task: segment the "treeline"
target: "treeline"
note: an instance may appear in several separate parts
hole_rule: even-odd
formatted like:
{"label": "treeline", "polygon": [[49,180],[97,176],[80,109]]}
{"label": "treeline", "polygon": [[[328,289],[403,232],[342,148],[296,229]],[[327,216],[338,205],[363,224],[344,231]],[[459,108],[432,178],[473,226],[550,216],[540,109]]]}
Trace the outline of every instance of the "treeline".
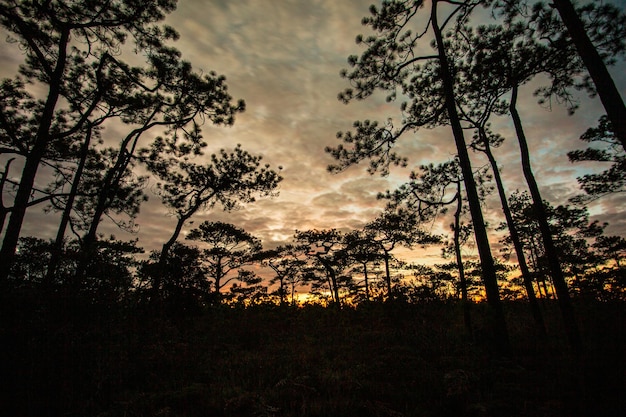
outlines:
{"label": "treeline", "polygon": [[[353,306],[362,302],[460,300],[467,303],[484,299],[481,264],[474,259],[461,256],[462,248],[471,238],[471,224],[464,224],[461,230],[453,230],[451,236],[424,233],[418,216],[401,209],[394,212],[386,211],[362,229],[344,232],[335,229],[296,231],[291,242],[272,249],[264,249],[259,238],[232,224],[205,221],[188,233],[185,242],[174,242],[165,258],[160,251],[153,251],[147,260],[137,255],[145,252],[134,241],[124,242],[111,238],[99,240],[79,284],[74,281],[81,257],[79,241],[69,242],[58,255],[51,291],[63,291],[98,302],[114,303],[130,299],[142,302],[161,300],[177,311],[192,310],[216,303],[301,305],[307,303]],[[561,264],[572,295],[601,301],[624,300],[626,292],[625,265],[626,239],[603,234],[603,225],[589,221],[587,210],[565,206],[553,207],[546,203],[549,210],[551,227],[562,260]],[[524,244],[531,280],[531,296],[543,299],[555,299],[557,295],[548,268],[547,254],[538,234],[529,195],[517,192],[510,203],[515,204],[516,227]],[[13,287],[45,287],[53,259],[54,241],[29,237],[20,239],[15,263],[8,278]],[[509,300],[529,299],[523,278],[512,263],[506,262],[512,251],[511,237],[507,235],[502,240],[502,260],[496,262],[501,298]],[[409,249],[428,246],[441,247],[444,262],[430,265],[412,263],[393,254],[400,246]]]}
{"label": "treeline", "polygon": [[[592,2],[577,6],[572,17],[568,1],[555,0],[553,6],[523,1],[456,1],[452,9],[438,7],[443,2],[385,1],[362,20],[373,34],[356,38],[366,51],[347,60],[351,68],[341,73],[352,85],[338,96],[343,102],[364,99],[381,90],[400,105],[401,120],[355,121],[352,131],[337,134],[342,144],[327,150],[338,162],[329,168],[333,173],[368,159],[370,173],[387,174],[394,165],[407,165],[406,158],[395,153],[393,144],[421,129],[450,125],[458,156],[416,168],[405,185],[380,195],[387,203],[385,211],[359,231],[343,232],[335,229],[295,231],[292,242],[265,251],[258,238],[232,224],[206,221],[188,232],[186,244],[178,241],[182,231],[197,212],[218,208],[228,211],[276,193],[281,173],[239,146],[202,157],[207,144],[201,134],[204,124],[230,125],[246,105],[231,98],[223,75],[195,71],[170,44],[179,34],[159,21],[175,8],[175,0],[137,2],[117,0],[101,4],[90,1],[3,1],[0,22],[24,58],[17,75],[0,83],[0,155],[2,163],[0,221],[4,234],[0,256],[0,285],[5,288],[32,289],[105,304],[129,300],[184,310],[222,301],[295,303],[298,290],[335,305],[393,299],[419,301],[452,297],[462,299],[468,332],[471,328],[469,304],[484,295],[491,310],[493,343],[503,352],[510,348],[501,299],[526,297],[539,330],[545,328],[538,298],[557,298],[571,345],[577,350],[581,343],[570,298],[574,295],[604,300],[624,298],[624,237],[604,235],[605,224],[590,222],[585,204],[604,195],[624,191],[624,102],[611,93],[611,76],[597,75],[624,56],[626,15],[610,4]],[[572,114],[577,110],[576,89],[601,96],[607,115],[580,137],[591,147],[568,154],[571,160],[608,163],[607,170],[579,178],[584,194],[567,205],[554,207],[542,198],[531,164],[531,156],[517,99],[538,76],[548,81],[534,92],[542,103],[563,103]],[[177,221],[170,238],[146,260],[140,260],[137,241],[123,242],[101,236],[98,229],[107,218],[129,231],[145,197],[148,177],[157,178],[156,193]],[[505,139],[490,123],[497,117],[510,117],[519,146],[521,163],[528,188],[508,195],[493,152]],[[502,242],[506,256],[517,259],[520,277],[493,255],[481,206],[493,191],[500,200],[509,234]],[[53,241],[21,236],[27,210],[42,209],[58,213],[59,223]],[[430,267],[406,264],[394,256],[398,248],[442,244],[449,263]],[[451,236],[432,235],[426,227],[451,212]],[[479,260],[463,259],[462,246],[475,241]],[[489,164],[475,170],[476,153],[484,154]],[[272,271],[270,278],[262,278],[256,265]]]}

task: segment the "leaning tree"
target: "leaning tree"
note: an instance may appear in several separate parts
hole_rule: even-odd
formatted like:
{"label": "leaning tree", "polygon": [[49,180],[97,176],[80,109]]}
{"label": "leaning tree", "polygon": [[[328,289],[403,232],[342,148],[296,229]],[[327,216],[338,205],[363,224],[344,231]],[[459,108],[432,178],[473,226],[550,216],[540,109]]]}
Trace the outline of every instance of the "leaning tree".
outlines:
{"label": "leaning tree", "polygon": [[[626,13],[618,7],[609,3],[589,2],[579,5],[569,0],[553,0],[547,4],[540,2],[530,2],[526,0],[495,0],[495,7],[503,11],[507,18],[515,18],[531,9],[530,20],[538,22],[536,36],[545,39],[563,38],[566,32],[593,82],[593,87],[606,111],[616,137],[626,150],[626,107],[622,97],[607,67],[615,62],[616,58],[626,52]],[[562,26],[556,24],[556,13]]]}
{"label": "leaning tree", "polygon": [[[231,153],[223,149],[210,157],[210,162],[206,164],[198,164],[185,160],[154,158],[154,148],[145,157],[146,164],[162,181],[157,184],[157,191],[163,202],[172,212],[177,220],[172,236],[163,244],[158,262],[165,263],[169,250],[178,238],[186,222],[200,210],[208,210],[220,204],[224,210],[229,211],[248,203],[254,202],[257,197],[273,196],[277,195],[276,189],[282,177],[267,164],[261,165],[262,156],[252,155],[238,145]],[[156,275],[153,289],[158,292],[160,285],[160,278]]]}
{"label": "leaning tree", "polygon": [[[495,348],[503,353],[509,350],[508,332],[499,295],[496,270],[480,204],[480,198],[474,178],[473,171],[455,99],[454,89],[456,68],[448,53],[445,37],[447,33],[466,24],[473,10],[483,2],[479,1],[453,2],[451,8],[439,9],[440,4],[450,4],[441,0],[434,0],[429,5],[430,10],[421,11],[424,5],[422,1],[384,1],[380,9],[370,6],[371,17],[363,18],[363,23],[371,27],[376,34],[364,38],[360,35],[356,42],[365,44],[367,50],[359,57],[353,56],[348,59],[353,70],[342,72],[353,86],[340,94],[340,99],[347,103],[354,99],[365,99],[377,90],[387,91],[390,102],[400,95],[404,101],[401,105],[403,116],[400,127],[394,128],[392,121],[383,126],[370,122],[356,122],[354,132],[339,133],[338,137],[347,145],[327,149],[339,162],[332,170],[338,171],[365,159],[369,159],[371,171],[381,170],[385,172],[391,164],[404,164],[406,160],[394,152],[392,148],[399,138],[421,127],[430,127],[446,124],[451,127],[462,173],[483,273],[483,280],[491,313],[490,318]],[[438,94],[425,96],[414,80],[428,76],[437,87]],[[424,53],[430,40],[435,49],[433,53]]]}
{"label": "leaning tree", "polygon": [[[3,0],[0,9],[0,23],[9,33],[9,39],[17,44],[25,58],[16,77],[2,85],[12,84],[11,94],[3,102],[0,117],[0,127],[3,131],[2,138],[20,144],[23,166],[0,252],[0,279],[6,279],[15,255],[15,251],[27,208],[31,200],[39,169],[45,158],[51,154],[57,145],[65,145],[68,139],[80,138],[88,120],[100,112],[99,104],[106,100],[107,91],[116,91],[113,87],[120,78],[125,85],[135,75],[130,67],[118,60],[122,48],[127,41],[148,57],[155,51],[164,48],[164,41],[178,37],[173,28],[157,25],[175,6],[175,0],[150,0],[140,3],[124,0],[114,0],[102,4],[89,0],[72,2],[27,0],[19,2]],[[132,100],[133,96],[126,96],[126,100]],[[9,91],[3,87],[3,94]]]}
{"label": "leaning tree", "polygon": [[[404,207],[408,210],[417,214],[422,222],[434,222],[448,211],[450,207],[455,206],[453,223],[450,225],[453,232],[453,242],[451,246],[451,252],[455,255],[464,314],[464,320],[468,334],[472,333],[470,306],[467,288],[467,283],[461,251],[461,245],[469,237],[467,232],[471,233],[474,228],[470,225],[463,225],[462,216],[468,212],[462,193],[463,180],[457,158],[437,165],[431,164],[423,165],[417,170],[411,172],[409,181],[392,191],[388,191],[380,196],[389,200],[389,207]],[[488,184],[489,177],[483,167],[476,172],[476,182],[479,186],[479,194],[483,200],[490,191]]]}

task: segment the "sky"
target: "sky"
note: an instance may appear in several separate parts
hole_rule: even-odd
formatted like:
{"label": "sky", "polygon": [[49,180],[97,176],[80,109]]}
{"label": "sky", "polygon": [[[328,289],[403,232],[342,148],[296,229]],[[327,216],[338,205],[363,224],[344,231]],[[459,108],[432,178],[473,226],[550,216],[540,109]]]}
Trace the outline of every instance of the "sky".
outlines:
{"label": "sky", "polygon": [[[369,34],[361,22],[373,0],[180,0],[176,11],[165,20],[181,34],[175,45],[195,69],[225,75],[232,97],[246,100],[246,111],[238,116],[233,127],[204,127],[204,138],[208,142],[207,155],[221,148],[231,149],[238,144],[251,153],[263,155],[263,161],[274,167],[283,166],[279,197],[261,199],[238,210],[227,213],[218,208],[196,214],[186,231],[206,220],[232,223],[259,237],[267,248],[289,241],[296,230],[337,228],[347,230],[361,227],[381,212],[385,203],[376,199],[377,195],[406,181],[411,169],[421,164],[446,162],[456,154],[450,128],[423,129],[402,138],[395,149],[409,159],[409,167],[393,169],[388,178],[366,173],[366,162],[338,174],[330,174],[326,167],[334,162],[323,148],[338,145],[337,132],[349,130],[355,120],[384,120],[400,117],[398,103],[386,103],[383,94],[346,105],[337,100],[337,94],[350,85],[338,73],[347,66],[347,56],[361,53],[363,49],[355,43],[356,34]],[[572,117],[559,105],[549,109],[537,105],[531,85],[520,90],[519,107],[528,137],[533,166],[544,198],[554,205],[562,204],[579,192],[575,177],[588,170],[598,170],[598,166],[570,164],[566,155],[568,151],[585,147],[578,137],[604,113],[598,100],[581,96],[580,110]],[[147,189],[150,200],[142,206],[137,221],[137,235],[118,231],[112,224],[104,223],[99,231],[114,234],[121,239],[139,238],[139,245],[147,250],[158,249],[171,236],[176,220],[152,191],[153,179]],[[519,160],[519,149],[513,139],[510,120],[502,118],[493,122],[508,140],[494,153],[501,166],[507,192],[525,188]],[[603,199],[589,207],[594,219],[611,222],[606,233],[626,236],[626,221],[623,216],[626,200],[622,195]],[[58,223],[55,217],[30,209],[22,235],[52,236]],[[497,238],[494,228],[503,219],[497,196],[492,196],[485,203],[484,212],[490,223],[489,234]],[[623,66],[610,69],[622,94],[626,97],[626,78]],[[20,59],[3,44],[0,48],[0,59],[8,65]],[[439,249],[413,253],[424,261],[438,257]],[[473,164],[478,167],[486,162],[473,153]],[[433,227],[437,230],[452,221],[448,218]]]}

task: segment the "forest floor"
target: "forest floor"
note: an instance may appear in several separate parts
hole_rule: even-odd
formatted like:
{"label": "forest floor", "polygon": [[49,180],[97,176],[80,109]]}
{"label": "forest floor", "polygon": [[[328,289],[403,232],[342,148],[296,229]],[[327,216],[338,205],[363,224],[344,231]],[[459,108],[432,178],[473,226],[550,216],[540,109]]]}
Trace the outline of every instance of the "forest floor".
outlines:
{"label": "forest floor", "polygon": [[513,350],[507,357],[491,352],[484,336],[486,305],[473,305],[475,342],[465,334],[460,306],[456,303],[394,304],[374,304],[340,310],[315,306],[296,308],[263,305],[245,309],[220,306],[185,315],[158,315],[132,308],[110,308],[59,304],[42,308],[33,303],[13,300],[2,305],[2,357],[0,370],[2,394],[0,412],[15,416],[305,416],[625,416],[626,408],[626,303],[576,302],[576,312],[584,338],[584,353],[573,354],[560,326],[559,314],[555,304],[543,305],[549,334],[543,338],[534,330],[526,303],[506,303],[505,308]]}

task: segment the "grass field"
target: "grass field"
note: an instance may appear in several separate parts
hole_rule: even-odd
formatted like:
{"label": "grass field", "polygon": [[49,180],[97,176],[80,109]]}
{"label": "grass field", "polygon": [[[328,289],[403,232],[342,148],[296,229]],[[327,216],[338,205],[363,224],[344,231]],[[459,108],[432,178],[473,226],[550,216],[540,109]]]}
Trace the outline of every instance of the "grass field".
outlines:
{"label": "grass field", "polygon": [[58,303],[38,308],[34,302],[14,301],[3,306],[2,342],[4,350],[2,364],[4,405],[1,412],[14,416],[440,416],[626,416],[626,304],[575,303],[585,343],[584,354],[571,354],[563,334],[556,305],[544,305],[549,334],[547,338],[537,336],[524,303],[505,304],[513,353],[507,357],[494,356],[483,336],[484,305],[473,305],[474,339],[465,334],[460,306],[454,303],[400,304],[368,304],[355,309],[336,309],[317,306],[294,308],[263,305],[245,309],[218,306],[190,315],[159,315],[133,308],[109,308]]}

